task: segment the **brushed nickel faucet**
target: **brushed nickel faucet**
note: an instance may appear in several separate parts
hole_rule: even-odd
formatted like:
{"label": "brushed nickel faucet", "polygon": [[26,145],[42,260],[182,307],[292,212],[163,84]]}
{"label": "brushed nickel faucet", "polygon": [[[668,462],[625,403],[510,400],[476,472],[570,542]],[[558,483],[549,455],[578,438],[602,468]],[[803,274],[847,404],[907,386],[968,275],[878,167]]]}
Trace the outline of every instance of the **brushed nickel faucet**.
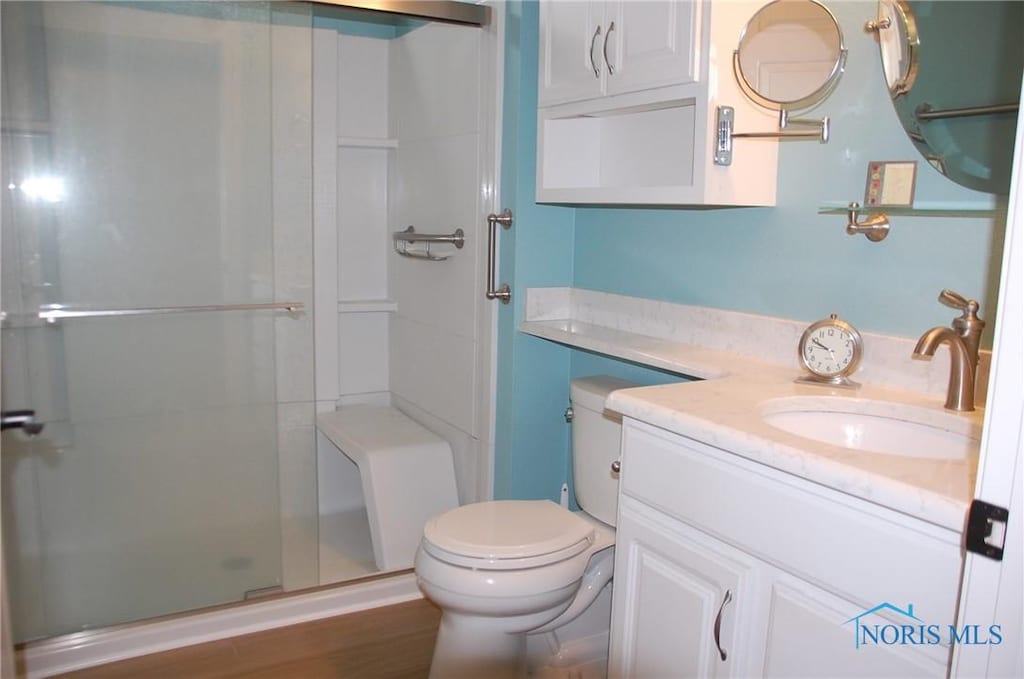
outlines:
{"label": "brushed nickel faucet", "polygon": [[951,366],[945,408],[956,411],[974,411],[976,377],[980,340],[985,324],[977,315],[979,305],[977,301],[967,299],[952,290],[943,289],[937,299],[947,306],[960,310],[963,314],[952,321],[951,327],[935,327],[928,330],[919,338],[911,357],[928,361],[941,343],[949,344]]}

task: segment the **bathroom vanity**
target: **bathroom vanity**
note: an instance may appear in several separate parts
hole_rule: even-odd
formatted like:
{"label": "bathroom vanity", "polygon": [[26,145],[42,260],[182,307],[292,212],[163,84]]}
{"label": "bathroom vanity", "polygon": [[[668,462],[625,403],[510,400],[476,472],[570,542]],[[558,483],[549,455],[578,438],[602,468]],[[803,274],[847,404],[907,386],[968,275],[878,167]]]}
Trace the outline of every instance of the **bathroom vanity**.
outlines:
{"label": "bathroom vanity", "polygon": [[[950,659],[950,626],[955,625],[962,563],[961,538],[976,475],[982,412],[952,413],[941,406],[949,365],[945,356],[930,362],[911,361],[912,341],[866,333],[863,340],[871,358],[856,373],[862,388],[852,390],[794,382],[800,371],[794,351],[803,323],[565,288],[528,290],[523,332],[703,379],[613,392],[605,406],[624,415],[609,677],[724,676],[947,676]],[[801,429],[807,421],[842,425],[862,418],[874,441],[828,442],[827,430]],[[985,642],[988,621],[980,621],[976,641]],[[988,354],[983,352],[981,374],[987,370]]]}
{"label": "bathroom vanity", "polygon": [[[691,438],[625,418],[610,677],[674,676],[715,677],[738,676],[946,676],[949,643],[919,646],[866,643],[859,625],[914,625],[940,625],[943,631],[954,623],[961,563],[959,533],[827,488]],[[884,602],[914,613],[917,621],[890,609],[857,618]]]}

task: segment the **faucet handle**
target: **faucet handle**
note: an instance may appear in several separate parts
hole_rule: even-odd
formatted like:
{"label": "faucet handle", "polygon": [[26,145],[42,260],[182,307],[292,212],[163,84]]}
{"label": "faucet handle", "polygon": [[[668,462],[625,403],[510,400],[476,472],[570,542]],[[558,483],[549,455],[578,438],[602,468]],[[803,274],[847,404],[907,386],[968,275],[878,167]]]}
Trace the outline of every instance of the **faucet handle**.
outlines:
{"label": "faucet handle", "polygon": [[969,340],[971,352],[976,359],[980,335],[986,324],[978,316],[979,303],[975,300],[969,300],[958,293],[948,289],[944,289],[939,293],[938,300],[943,304],[963,312],[962,316],[953,319],[952,324],[953,329],[964,338]]}
{"label": "faucet handle", "polygon": [[[964,296],[950,289],[944,289],[939,292],[938,301],[946,306],[957,309],[962,311],[966,311],[970,303]],[[975,311],[978,303],[974,301]]]}
{"label": "faucet handle", "polygon": [[976,321],[980,320],[977,315],[979,304],[976,300],[969,300],[960,294],[952,290],[944,289],[939,293],[938,301],[947,306],[964,312],[962,318],[969,321]]}

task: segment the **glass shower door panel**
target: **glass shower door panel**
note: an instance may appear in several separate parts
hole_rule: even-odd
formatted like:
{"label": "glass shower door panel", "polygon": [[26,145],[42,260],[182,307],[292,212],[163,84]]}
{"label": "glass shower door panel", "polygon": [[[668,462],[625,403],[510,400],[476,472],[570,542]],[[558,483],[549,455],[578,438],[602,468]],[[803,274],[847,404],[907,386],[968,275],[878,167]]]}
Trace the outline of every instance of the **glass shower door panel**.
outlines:
{"label": "glass shower door panel", "polygon": [[291,321],[283,312],[261,310],[66,319],[51,324],[37,318],[40,308],[115,309],[267,303],[275,297],[272,118],[272,20],[265,3],[3,3],[3,7],[4,123],[3,303],[3,408],[34,408],[46,427],[37,438],[6,431],[3,438],[4,533],[16,634],[23,640],[233,601],[281,583],[281,534],[278,484],[276,350],[279,324]]}

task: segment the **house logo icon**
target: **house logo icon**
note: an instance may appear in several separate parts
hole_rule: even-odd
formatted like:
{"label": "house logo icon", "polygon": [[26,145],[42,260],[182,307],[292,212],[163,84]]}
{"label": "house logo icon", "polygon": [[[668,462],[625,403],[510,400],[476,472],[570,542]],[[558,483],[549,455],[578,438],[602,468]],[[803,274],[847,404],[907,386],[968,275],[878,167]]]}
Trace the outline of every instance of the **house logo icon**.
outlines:
{"label": "house logo icon", "polygon": [[[908,628],[912,630],[920,629],[923,633],[927,630],[922,620],[915,615],[913,603],[907,604],[906,611],[888,602],[884,602],[845,621],[844,625],[853,622],[855,626],[855,648],[859,648],[868,641],[877,644],[881,641],[885,644],[900,643],[908,643],[906,639],[906,632]],[[861,625],[861,619],[885,610],[889,610],[907,619],[903,625]],[[903,633],[890,641],[885,633],[888,628]],[[915,621],[917,626],[909,621]]]}

